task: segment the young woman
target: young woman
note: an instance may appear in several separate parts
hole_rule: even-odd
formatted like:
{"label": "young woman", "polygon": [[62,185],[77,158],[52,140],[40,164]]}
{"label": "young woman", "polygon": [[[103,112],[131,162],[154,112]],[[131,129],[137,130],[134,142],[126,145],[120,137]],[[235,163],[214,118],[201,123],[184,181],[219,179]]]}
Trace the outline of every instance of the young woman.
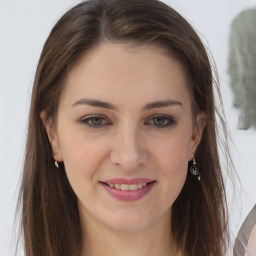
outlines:
{"label": "young woman", "polygon": [[194,30],[178,13],[160,1],[152,0],[92,0],[80,3],[65,14],[53,28],[44,46],[37,69],[32,95],[23,178],[20,196],[22,207],[22,221],[26,256],[50,256],[141,255],[164,255],[218,256],[225,255],[227,236],[227,220],[225,192],[217,146],[216,109],[213,92],[214,88],[218,90],[213,78],[211,66],[204,47]]}

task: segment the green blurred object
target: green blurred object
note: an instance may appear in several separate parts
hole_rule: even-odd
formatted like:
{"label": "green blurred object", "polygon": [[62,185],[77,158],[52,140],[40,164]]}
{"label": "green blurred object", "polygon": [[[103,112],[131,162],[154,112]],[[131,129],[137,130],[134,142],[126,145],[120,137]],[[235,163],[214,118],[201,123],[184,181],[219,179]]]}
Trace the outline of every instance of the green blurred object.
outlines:
{"label": "green blurred object", "polygon": [[229,68],[231,86],[234,93],[234,106],[241,110],[241,114],[238,125],[239,129],[247,129],[251,127],[256,128],[256,8],[249,9],[242,12],[233,20],[231,29],[230,38]]}

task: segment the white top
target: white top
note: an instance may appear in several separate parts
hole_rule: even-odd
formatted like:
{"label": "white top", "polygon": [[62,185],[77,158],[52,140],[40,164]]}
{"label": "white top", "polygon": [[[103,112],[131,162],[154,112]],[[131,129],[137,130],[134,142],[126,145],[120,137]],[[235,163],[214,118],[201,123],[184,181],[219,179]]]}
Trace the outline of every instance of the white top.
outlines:
{"label": "white top", "polygon": [[236,238],[235,243],[233,250],[234,256],[256,256],[256,204],[247,216],[240,229]]}

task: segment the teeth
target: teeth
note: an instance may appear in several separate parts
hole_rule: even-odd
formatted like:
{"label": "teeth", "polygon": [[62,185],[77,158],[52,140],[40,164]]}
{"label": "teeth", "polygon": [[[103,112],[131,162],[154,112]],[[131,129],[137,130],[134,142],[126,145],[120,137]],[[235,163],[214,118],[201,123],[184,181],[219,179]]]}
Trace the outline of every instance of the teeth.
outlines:
{"label": "teeth", "polygon": [[129,185],[129,190],[137,190],[138,189],[138,185],[136,184],[131,184],[133,185]]}
{"label": "teeth", "polygon": [[116,189],[120,189],[120,184],[114,184],[114,186]]}
{"label": "teeth", "polygon": [[129,190],[129,185],[127,184],[122,184],[121,183],[120,188],[122,191],[126,191]]}
{"label": "teeth", "polygon": [[139,183],[137,184],[107,184],[112,188],[113,188],[124,191],[129,191],[127,190],[134,191],[140,189],[147,186],[147,183]]}

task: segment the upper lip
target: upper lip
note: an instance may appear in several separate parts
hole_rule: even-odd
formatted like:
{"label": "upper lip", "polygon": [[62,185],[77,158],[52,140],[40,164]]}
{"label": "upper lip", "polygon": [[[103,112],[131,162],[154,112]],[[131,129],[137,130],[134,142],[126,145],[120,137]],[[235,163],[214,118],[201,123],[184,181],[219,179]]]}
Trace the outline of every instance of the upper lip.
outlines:
{"label": "upper lip", "polygon": [[123,178],[115,178],[113,179],[103,180],[99,182],[110,184],[132,184],[149,183],[154,181],[156,180],[144,178],[135,178],[131,179]]}

